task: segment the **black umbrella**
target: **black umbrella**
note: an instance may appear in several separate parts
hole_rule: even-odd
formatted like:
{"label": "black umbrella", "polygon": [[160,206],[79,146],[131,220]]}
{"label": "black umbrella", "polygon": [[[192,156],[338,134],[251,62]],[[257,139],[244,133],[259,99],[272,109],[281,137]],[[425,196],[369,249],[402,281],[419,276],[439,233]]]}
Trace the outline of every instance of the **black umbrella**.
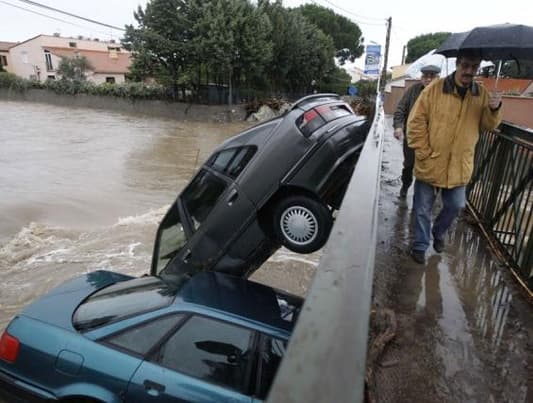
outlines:
{"label": "black umbrella", "polygon": [[509,60],[514,59],[529,60],[533,60],[533,27],[524,25],[512,24],[502,24],[475,28],[470,31],[452,34],[435,52],[443,55],[447,57],[456,57],[459,50],[479,50],[482,60]]}

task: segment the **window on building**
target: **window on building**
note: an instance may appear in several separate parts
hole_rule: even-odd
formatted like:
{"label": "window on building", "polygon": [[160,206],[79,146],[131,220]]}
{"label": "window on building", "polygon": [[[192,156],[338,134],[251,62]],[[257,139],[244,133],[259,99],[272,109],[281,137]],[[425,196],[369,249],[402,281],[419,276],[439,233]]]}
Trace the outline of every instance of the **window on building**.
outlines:
{"label": "window on building", "polygon": [[55,80],[55,75],[48,75],[47,78],[49,80]]}
{"label": "window on building", "polygon": [[0,57],[0,63],[2,66],[6,66],[8,65],[7,58],[7,57],[3,55],[1,56]]}
{"label": "window on building", "polygon": [[22,51],[21,54],[21,58],[23,63],[26,64],[28,63],[28,55],[26,51]]}
{"label": "window on building", "polygon": [[108,46],[108,51],[120,52],[121,48],[120,47]]}
{"label": "window on building", "polygon": [[110,83],[114,84],[116,81],[115,82],[115,77],[106,77],[106,83]]}
{"label": "window on building", "polygon": [[53,71],[53,67],[52,60],[50,52],[45,50],[45,59],[47,71]]}
{"label": "window on building", "polygon": [[78,47],[77,46],[77,43],[75,42],[69,42],[69,47],[74,48]]}

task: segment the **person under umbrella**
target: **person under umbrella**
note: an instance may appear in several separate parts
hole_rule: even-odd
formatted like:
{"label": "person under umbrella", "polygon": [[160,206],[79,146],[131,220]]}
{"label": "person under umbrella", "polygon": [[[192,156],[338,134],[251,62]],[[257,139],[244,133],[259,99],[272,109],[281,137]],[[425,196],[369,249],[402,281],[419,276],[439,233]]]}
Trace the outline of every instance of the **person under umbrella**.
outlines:
{"label": "person under umbrella", "polygon": [[[407,145],[415,151],[415,180],[413,211],[415,218],[415,228],[414,241],[410,253],[414,261],[421,264],[425,264],[425,254],[433,235],[433,247],[436,252],[441,253],[445,246],[445,234],[466,203],[465,187],[472,175],[475,147],[481,131],[495,129],[501,121],[501,93],[490,93],[481,85],[473,81],[480,65],[481,55],[478,49],[459,50],[456,61],[456,71],[448,76],[437,80],[423,91],[414,106],[407,123]],[[442,208],[432,225],[432,208],[438,192],[442,196]]]}
{"label": "person under umbrella", "polygon": [[422,90],[431,83],[434,79],[438,77],[441,70],[440,67],[433,65],[427,65],[420,69],[422,74],[420,82],[413,85],[404,93],[395,111],[393,119],[394,137],[399,140],[403,140],[403,154],[404,158],[402,174],[401,178],[402,184],[400,191],[400,198],[405,199],[409,188],[413,180],[413,171],[415,159],[414,150],[408,147],[407,140],[405,136],[407,121],[410,112]]}

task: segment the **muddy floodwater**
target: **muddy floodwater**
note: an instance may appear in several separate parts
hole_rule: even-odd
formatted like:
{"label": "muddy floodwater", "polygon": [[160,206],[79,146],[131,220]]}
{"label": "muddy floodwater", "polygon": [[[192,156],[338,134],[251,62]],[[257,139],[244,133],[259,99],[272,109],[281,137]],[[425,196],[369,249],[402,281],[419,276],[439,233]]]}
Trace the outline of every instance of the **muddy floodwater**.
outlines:
{"label": "muddy floodwater", "polygon": [[[154,237],[157,226],[172,201],[218,144],[249,125],[243,122],[218,124],[214,123],[182,122],[158,118],[140,117],[94,109],[60,107],[35,103],[0,101],[1,124],[0,129],[0,262],[0,329],[4,328],[16,312],[54,286],[81,273],[101,269],[117,271],[133,275],[141,275],[149,271]],[[282,249],[268,263],[270,275],[258,272],[256,276],[259,281],[268,281],[302,295],[317,263],[317,255],[299,256]],[[287,273],[294,272],[294,266],[300,268],[298,278],[286,283]]]}

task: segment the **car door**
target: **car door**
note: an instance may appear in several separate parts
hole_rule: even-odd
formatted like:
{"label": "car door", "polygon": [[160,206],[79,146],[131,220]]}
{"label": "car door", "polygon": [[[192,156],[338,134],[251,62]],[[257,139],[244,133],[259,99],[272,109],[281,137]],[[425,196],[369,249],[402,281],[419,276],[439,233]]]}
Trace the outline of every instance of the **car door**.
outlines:
{"label": "car door", "polygon": [[261,402],[265,400],[272,385],[273,381],[286,350],[287,344],[287,340],[273,337],[265,334],[261,334],[258,345],[258,362],[256,382],[253,402],[256,403]]}
{"label": "car door", "polygon": [[[243,148],[232,150],[224,150],[209,160],[178,198],[162,221],[157,233],[152,266],[152,274],[158,274],[162,272],[167,275],[185,272],[193,273],[200,270],[211,269],[225,252],[228,246],[244,229],[250,217],[255,216],[255,207],[241,191],[234,179],[243,167],[235,162],[246,160],[247,153],[238,151]],[[225,157],[226,151],[235,154],[235,158],[217,164],[218,156]]]}
{"label": "car door", "polygon": [[253,330],[230,323],[200,315],[193,315],[161,344],[139,367],[130,381],[125,400],[129,402],[208,402],[219,403],[228,402],[237,403],[252,402],[251,391],[255,378],[255,366],[256,359],[255,348],[257,335]]}

